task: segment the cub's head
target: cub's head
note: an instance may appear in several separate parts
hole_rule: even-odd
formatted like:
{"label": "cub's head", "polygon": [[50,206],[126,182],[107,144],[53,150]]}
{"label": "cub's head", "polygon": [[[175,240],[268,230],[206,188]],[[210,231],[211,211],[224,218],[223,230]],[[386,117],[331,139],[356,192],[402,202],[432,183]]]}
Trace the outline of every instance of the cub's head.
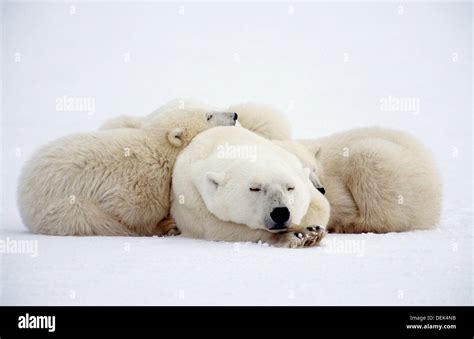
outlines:
{"label": "cub's head", "polygon": [[174,121],[170,125],[175,126],[168,130],[167,138],[170,144],[179,148],[185,147],[196,135],[207,129],[218,126],[235,126],[238,116],[236,112],[223,112],[203,110],[193,109],[188,110],[180,110],[171,118],[168,120]]}
{"label": "cub's head", "polygon": [[274,232],[284,231],[293,223],[298,224],[306,213],[310,202],[310,195],[308,187],[309,170],[301,168],[298,172],[282,163],[267,163],[261,164],[248,161],[249,162],[239,162],[232,167],[228,167],[223,171],[211,171],[203,173],[198,189],[208,210],[221,220],[244,224],[253,229],[263,229]]}
{"label": "cub's head", "polygon": [[143,128],[151,130],[157,134],[163,136],[172,147],[183,148],[198,134],[210,128],[218,126],[235,126],[237,121],[238,115],[234,112],[227,112],[215,111],[211,109],[206,105],[200,103],[189,101],[175,100],[162,107],[156,112],[152,114],[152,117],[144,123]]}

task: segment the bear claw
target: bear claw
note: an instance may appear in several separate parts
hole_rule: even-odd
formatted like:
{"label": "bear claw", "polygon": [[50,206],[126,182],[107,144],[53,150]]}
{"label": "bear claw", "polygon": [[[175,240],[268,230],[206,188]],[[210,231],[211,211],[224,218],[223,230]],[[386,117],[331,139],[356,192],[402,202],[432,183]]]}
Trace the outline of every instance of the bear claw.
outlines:
{"label": "bear claw", "polygon": [[[286,247],[295,248],[310,247],[318,245],[323,238],[326,234],[325,229],[319,226],[310,226],[302,228],[301,227],[301,231],[292,232],[292,233],[281,234],[282,237],[279,246]],[[291,235],[291,237],[287,236]]]}
{"label": "bear claw", "polygon": [[303,239],[303,233],[297,232],[295,232],[294,235],[300,239]]}

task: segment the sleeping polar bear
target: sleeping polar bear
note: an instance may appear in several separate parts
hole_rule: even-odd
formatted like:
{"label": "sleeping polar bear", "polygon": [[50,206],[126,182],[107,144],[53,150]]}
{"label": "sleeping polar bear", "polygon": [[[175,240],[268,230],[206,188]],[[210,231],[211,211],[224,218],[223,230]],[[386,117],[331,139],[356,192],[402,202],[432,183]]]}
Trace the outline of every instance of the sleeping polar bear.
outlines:
{"label": "sleeping polar bear", "polygon": [[[232,105],[223,111],[234,112],[238,115],[238,124],[247,129],[268,139],[275,140],[287,140],[291,138],[291,131],[289,122],[286,116],[281,112],[269,105],[260,104],[250,102]],[[163,113],[163,109],[159,109],[146,116],[140,116],[122,115],[108,120],[100,126],[100,130],[114,129],[119,128],[140,128],[148,121]],[[189,104],[195,101],[187,99],[176,99],[171,102],[183,109],[185,109]],[[221,109],[208,106],[208,111]]]}
{"label": "sleeping polar bear", "polygon": [[[327,227],[329,232],[353,233],[370,232],[396,232],[432,228],[438,223],[441,212],[442,192],[442,180],[431,153],[415,138],[401,131],[376,127],[358,128],[310,140],[287,140],[291,133],[283,114],[265,105],[243,104],[230,107],[239,115],[242,126],[269,139],[280,139],[272,141],[298,157],[306,167],[311,169],[311,180],[317,189],[328,198],[331,208],[331,215]],[[120,117],[105,124],[102,128],[127,127],[135,127],[141,125],[141,120],[133,117]]]}
{"label": "sleeping polar bear", "polygon": [[23,222],[32,232],[55,235],[161,235],[177,233],[166,218],[169,212],[171,174],[175,160],[179,152],[201,131],[222,125],[231,126],[235,125],[237,116],[234,112],[209,112],[207,107],[197,103],[189,104],[185,109],[178,107],[174,101],[160,108],[161,114],[145,122],[140,129],[132,129],[122,128],[75,134],[55,140],[39,149],[25,164],[19,179],[18,190],[18,205]]}
{"label": "sleeping polar bear", "polygon": [[357,128],[310,140],[287,140],[289,135],[280,128],[286,122],[281,113],[265,105],[248,104],[232,106],[232,110],[238,113],[239,117],[246,117],[244,127],[270,139],[279,139],[273,141],[299,158],[305,167],[312,169],[311,178],[313,183],[320,192],[326,195],[331,207],[331,215],[327,227],[328,232],[349,233],[372,232],[376,233],[395,232],[433,228],[439,221],[442,203],[442,181],[441,176],[430,151],[414,137],[402,131],[378,127]]}
{"label": "sleeping polar bear", "polygon": [[319,177],[331,206],[331,216],[328,225],[328,232],[351,233],[373,232],[377,233],[394,232],[433,228],[439,222],[442,202],[442,179],[429,150],[411,135],[400,131],[377,127],[366,127],[353,129],[313,140],[300,140],[314,155],[313,160],[322,167]]}
{"label": "sleeping polar bear", "polygon": [[309,179],[309,170],[303,167],[297,157],[264,138],[243,128],[217,127],[199,134],[178,157],[173,172],[170,214],[183,236],[211,240],[265,242],[278,247],[305,247],[317,245],[325,234],[324,228],[329,218],[329,204],[322,194],[315,189]]}

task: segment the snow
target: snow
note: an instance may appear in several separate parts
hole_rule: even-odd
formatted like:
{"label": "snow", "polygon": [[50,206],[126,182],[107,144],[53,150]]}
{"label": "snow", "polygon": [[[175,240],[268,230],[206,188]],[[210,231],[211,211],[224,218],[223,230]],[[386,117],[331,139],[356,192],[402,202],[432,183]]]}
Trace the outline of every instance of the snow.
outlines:
{"label": "snow", "polygon": [[262,244],[210,242],[179,237],[157,238],[97,237],[79,238],[32,235],[23,230],[4,231],[1,239],[37,241],[38,253],[3,255],[3,304],[8,305],[408,305],[471,305],[472,286],[470,282],[472,263],[471,251],[472,239],[466,225],[472,217],[471,208],[446,208],[441,226],[437,230],[387,234],[328,235],[321,247],[305,249],[279,249]]}
{"label": "snow", "polygon": [[[2,86],[2,190],[0,244],[1,276],[0,304],[7,305],[473,305],[472,232],[472,83],[472,3],[404,3],[402,15],[396,3],[294,4],[290,12],[287,4],[184,4],[184,10],[172,3],[86,3],[74,2],[74,9],[64,3],[3,3]],[[265,244],[209,242],[176,237],[57,237],[30,234],[22,224],[16,206],[16,183],[21,166],[38,146],[65,134],[96,129],[106,119],[121,114],[145,115],[167,100],[180,96],[195,97],[220,106],[248,100],[271,103],[287,113],[296,137],[314,137],[357,126],[382,125],[412,132],[432,150],[443,176],[445,197],[441,222],[435,230],[384,234],[328,235],[320,247],[305,249],[278,249]],[[62,111],[56,108],[57,100],[65,96],[92,99],[93,111]],[[418,99],[419,111],[382,110],[381,101],[394,97]],[[24,246],[18,254],[13,246]]]}

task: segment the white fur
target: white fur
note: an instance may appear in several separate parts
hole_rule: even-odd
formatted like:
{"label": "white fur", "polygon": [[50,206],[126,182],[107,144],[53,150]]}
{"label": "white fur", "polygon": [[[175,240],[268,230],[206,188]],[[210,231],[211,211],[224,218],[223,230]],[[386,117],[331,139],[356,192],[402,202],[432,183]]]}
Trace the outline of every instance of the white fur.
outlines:
{"label": "white fur", "polygon": [[403,132],[383,128],[372,127],[354,129],[318,139],[300,141],[315,153],[324,170],[320,179],[327,192],[326,196],[331,205],[331,216],[328,226],[329,231],[350,233],[403,231],[432,228],[438,223],[441,211],[442,193],[442,182],[441,177],[429,151],[418,140]]}
{"label": "white fur", "polygon": [[[290,125],[286,116],[279,111],[268,105],[253,103],[231,105],[226,111],[231,112],[236,112],[239,116],[238,121],[239,125],[248,129],[268,139],[287,140],[291,138],[291,132]],[[167,109],[161,108],[144,117],[123,115],[106,121],[99,129],[131,128],[139,128],[146,121],[155,117]],[[178,99],[173,101],[174,105],[184,108],[187,104],[186,101]]]}
{"label": "white fur", "polygon": [[[236,127],[232,128],[218,127],[199,134],[180,155],[176,161],[173,173],[171,204],[171,215],[184,236],[212,240],[241,241],[265,241],[281,246],[291,246],[287,240],[289,234],[279,235],[268,231],[265,221],[274,206],[284,205],[290,209],[291,224],[300,224],[304,226],[315,225],[326,225],[329,217],[329,203],[313,186],[309,180],[309,172],[305,170],[298,158],[271,142],[243,128]],[[226,157],[222,151],[224,147],[255,147],[256,158]],[[251,192],[250,188],[261,187],[261,192]],[[317,206],[316,210],[309,208],[310,204]],[[307,215],[309,210],[313,211],[309,217]]]}
{"label": "white fur", "polygon": [[120,128],[140,128],[142,125],[144,121],[143,117],[122,115],[108,120],[102,125],[100,126],[99,130],[104,130]]}
{"label": "white fur", "polygon": [[[274,142],[299,157],[303,164],[312,170],[312,181],[315,186],[324,187],[331,206],[331,216],[328,226],[328,231],[341,232],[385,232],[432,228],[438,223],[441,211],[442,193],[442,182],[441,177],[429,151],[415,138],[403,132],[379,127],[359,128],[334,134],[330,136],[312,140],[290,141],[287,133],[281,133],[281,138],[274,136],[281,132],[279,125],[282,121],[280,113],[270,108],[261,110],[263,114],[254,114],[255,107],[242,105],[239,109],[232,107],[241,117],[250,116],[254,118],[251,122],[242,125],[258,133],[262,126],[268,126],[264,133],[259,133],[271,139],[281,139]],[[276,126],[266,123],[275,116]]]}
{"label": "white fur", "polygon": [[233,105],[228,108],[228,111],[236,112],[239,117],[238,121],[240,122],[241,126],[268,139],[283,140],[291,139],[291,130],[289,122],[287,118],[283,113],[268,105],[260,104],[251,102],[242,104]]}
{"label": "white fur", "polygon": [[219,125],[230,125],[235,123],[231,114],[219,114],[211,119],[207,119],[208,107],[195,103],[189,103],[184,109],[172,102],[161,108],[162,114],[144,122],[140,129],[130,128],[119,128],[88,133],[76,134],[58,139],[39,149],[25,165],[20,177],[18,189],[18,204],[24,224],[33,232],[38,233],[65,235],[144,235],[161,234],[157,226],[169,213],[169,195],[172,169],[177,155],[190,141],[195,135],[204,130]]}

